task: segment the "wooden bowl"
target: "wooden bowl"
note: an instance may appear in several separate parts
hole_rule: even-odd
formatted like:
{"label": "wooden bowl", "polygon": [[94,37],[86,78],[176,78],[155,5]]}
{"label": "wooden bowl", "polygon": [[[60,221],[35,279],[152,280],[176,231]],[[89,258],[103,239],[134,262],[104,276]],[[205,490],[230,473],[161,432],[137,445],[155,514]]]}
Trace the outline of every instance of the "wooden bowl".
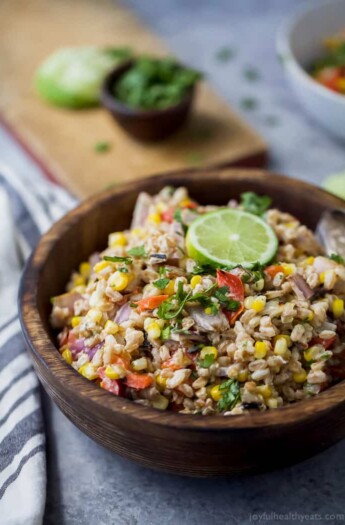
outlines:
{"label": "wooden bowl", "polygon": [[133,108],[124,104],[116,99],[113,90],[116,83],[122,75],[132,67],[133,60],[114,69],[106,78],[103,84],[101,94],[101,100],[102,104],[111,114],[116,121],[130,134],[136,138],[145,141],[159,141],[164,139],[176,132],[186,121],[190,112],[194,96],[195,90],[194,86],[188,90],[184,98],[177,104],[164,109],[150,110],[144,110]]}
{"label": "wooden bowl", "polygon": [[303,182],[275,175],[264,171],[223,169],[225,170],[196,170],[176,172],[133,182],[104,192],[85,201],[56,224],[42,238],[27,265],[22,279],[20,293],[20,316],[27,347],[44,388],[66,416],[86,434],[115,452],[149,467],[190,476],[211,476],[268,470],[302,460],[331,445],[345,435],[345,383],[341,382],[311,399],[272,411],[227,417],[184,415],[172,412],[163,412],[136,404],[130,400],[116,397],[81,376],[62,359],[54,343],[54,334],[49,325],[50,297],[62,293],[72,270],[92,253],[105,247],[109,232],[129,227],[133,207],[139,191],[145,190],[153,195],[166,185],[187,186],[192,197],[204,204],[209,203],[224,205],[229,199],[249,190],[270,195],[273,199],[274,205],[295,215],[313,229],[325,209],[345,208],[345,202],[318,188]]}

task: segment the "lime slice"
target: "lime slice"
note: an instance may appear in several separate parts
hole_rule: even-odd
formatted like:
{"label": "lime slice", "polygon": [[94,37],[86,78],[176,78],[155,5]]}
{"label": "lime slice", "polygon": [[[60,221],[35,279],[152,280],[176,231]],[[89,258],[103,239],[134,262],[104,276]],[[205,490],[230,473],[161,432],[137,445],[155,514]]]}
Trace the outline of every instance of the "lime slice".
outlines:
{"label": "lime slice", "polygon": [[341,198],[345,199],[345,172],[342,172],[328,177],[324,180],[323,185],[324,188],[331,193]]}
{"label": "lime slice", "polygon": [[186,241],[188,254],[200,264],[210,264],[214,266],[221,266],[234,267],[240,265],[246,268],[251,268],[257,263],[264,264],[268,263],[276,253],[278,245],[277,237],[271,227],[262,219],[252,214],[238,210],[227,208],[205,214],[194,221],[189,228]]}

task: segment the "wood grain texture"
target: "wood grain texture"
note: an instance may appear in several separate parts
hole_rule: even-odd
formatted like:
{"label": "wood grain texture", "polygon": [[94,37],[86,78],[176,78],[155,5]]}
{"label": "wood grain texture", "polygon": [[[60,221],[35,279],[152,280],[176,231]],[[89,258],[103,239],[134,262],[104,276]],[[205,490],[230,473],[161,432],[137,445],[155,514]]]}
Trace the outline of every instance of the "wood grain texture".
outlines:
{"label": "wood grain texture", "polygon": [[137,405],[131,401],[114,396],[82,377],[62,359],[54,344],[54,335],[49,327],[50,297],[62,292],[72,270],[93,252],[105,246],[108,232],[128,227],[138,192],[144,190],[154,194],[167,184],[175,186],[184,185],[189,189],[191,196],[202,203],[224,204],[232,197],[236,198],[241,192],[250,190],[271,195],[276,206],[295,215],[313,229],[325,209],[345,208],[345,202],[307,183],[255,170],[206,170],[201,173],[184,171],[133,182],[100,194],[86,201],[59,221],[41,240],[27,265],[21,284],[20,299],[20,314],[27,347],[44,388],[64,413],[85,433],[111,450],[149,467],[191,476],[210,476],[267,470],[301,460],[327,447],[345,436],[345,382],[341,382],[312,399],[269,412],[228,417],[216,416],[205,417],[164,412]]}
{"label": "wood grain texture", "polygon": [[[230,109],[226,103],[204,83],[198,90],[193,116],[185,127],[173,137],[159,144],[149,145],[141,143],[130,137],[116,124],[108,113],[100,108],[83,111],[62,110],[48,106],[37,97],[32,86],[34,72],[44,58],[61,46],[92,45],[131,45],[138,53],[148,52],[160,55],[167,52],[164,44],[145,28],[132,13],[122,8],[119,2],[112,0],[3,0],[0,4],[0,61],[1,87],[0,112],[5,120],[43,163],[56,179],[80,196],[91,195],[111,184],[166,170],[182,168],[194,163],[218,165],[240,165],[263,166],[266,155],[266,146],[262,139]],[[108,154],[97,154],[94,150],[94,144],[100,141],[108,141],[114,146]]]}

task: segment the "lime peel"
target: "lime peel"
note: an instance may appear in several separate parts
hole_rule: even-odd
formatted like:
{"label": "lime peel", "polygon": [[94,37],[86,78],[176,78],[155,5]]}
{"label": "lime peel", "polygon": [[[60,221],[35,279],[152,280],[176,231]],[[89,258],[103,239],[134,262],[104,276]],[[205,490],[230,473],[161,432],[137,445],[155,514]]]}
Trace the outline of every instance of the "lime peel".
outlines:
{"label": "lime peel", "polygon": [[278,240],[273,230],[262,218],[240,210],[228,208],[224,208],[202,215],[191,224],[187,234],[186,243],[188,255],[200,264],[207,264],[217,267],[234,267],[239,265],[249,269],[253,267],[258,263],[263,265],[268,263],[274,256],[278,247]]}

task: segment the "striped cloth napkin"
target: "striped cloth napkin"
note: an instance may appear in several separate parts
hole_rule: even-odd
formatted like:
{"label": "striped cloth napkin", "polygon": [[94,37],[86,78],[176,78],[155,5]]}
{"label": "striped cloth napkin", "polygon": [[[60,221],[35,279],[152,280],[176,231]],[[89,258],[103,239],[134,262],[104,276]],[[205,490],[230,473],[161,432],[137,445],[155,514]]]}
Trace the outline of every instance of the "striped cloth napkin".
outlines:
{"label": "striped cloth napkin", "polygon": [[45,503],[46,483],[45,438],[38,380],[34,372],[29,358],[25,350],[17,313],[17,297],[20,275],[25,261],[41,235],[45,231],[68,210],[75,205],[76,201],[60,188],[40,177],[35,180],[28,180],[13,173],[5,167],[0,166],[0,358],[0,524],[5,525],[38,525],[42,523]]}

